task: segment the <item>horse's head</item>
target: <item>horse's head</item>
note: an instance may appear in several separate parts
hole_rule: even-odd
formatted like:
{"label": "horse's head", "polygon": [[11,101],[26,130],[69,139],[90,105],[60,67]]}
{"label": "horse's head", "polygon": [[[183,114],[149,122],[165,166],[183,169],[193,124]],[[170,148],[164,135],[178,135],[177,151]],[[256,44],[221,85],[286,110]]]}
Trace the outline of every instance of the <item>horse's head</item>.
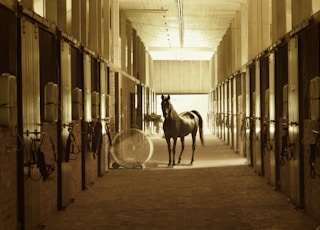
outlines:
{"label": "horse's head", "polygon": [[169,94],[166,98],[163,94],[161,98],[162,98],[161,106],[163,114],[164,119],[165,118],[168,118],[169,117],[171,112],[172,106],[170,102],[170,98]]}

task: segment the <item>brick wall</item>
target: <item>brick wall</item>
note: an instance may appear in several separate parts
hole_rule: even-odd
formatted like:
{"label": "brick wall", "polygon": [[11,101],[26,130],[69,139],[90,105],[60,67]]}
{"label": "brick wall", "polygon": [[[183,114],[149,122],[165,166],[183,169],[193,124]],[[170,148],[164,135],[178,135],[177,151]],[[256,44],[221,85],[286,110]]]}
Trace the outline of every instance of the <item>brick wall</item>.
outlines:
{"label": "brick wall", "polygon": [[0,148],[0,205],[0,229],[17,229],[17,215],[18,211],[17,192],[17,155],[16,148],[17,150],[16,140],[17,142],[16,130],[0,129],[0,141],[1,139]]}

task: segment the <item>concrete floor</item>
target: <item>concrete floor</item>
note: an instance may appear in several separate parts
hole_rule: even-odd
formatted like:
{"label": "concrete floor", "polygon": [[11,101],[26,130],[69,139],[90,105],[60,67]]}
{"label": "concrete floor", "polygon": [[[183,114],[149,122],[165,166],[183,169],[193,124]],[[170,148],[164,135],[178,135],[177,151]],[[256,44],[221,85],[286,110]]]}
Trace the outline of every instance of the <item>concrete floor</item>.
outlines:
{"label": "concrete floor", "polygon": [[[154,153],[151,159],[146,165],[146,169],[110,169],[104,177],[98,178],[94,185],[87,190],[82,192],[75,198],[75,202],[71,204],[63,211],[58,211],[44,223],[45,229],[69,230],[74,229],[165,229],[174,230],[187,229],[242,230],[264,230],[297,229],[316,230],[320,224],[303,210],[295,210],[293,205],[282,192],[276,191],[268,185],[266,179],[255,174],[252,168],[246,165],[246,160],[235,153],[222,141],[211,135],[205,135],[206,147],[201,146],[199,140],[195,156],[194,166],[189,166],[191,147],[190,139],[186,139],[186,149],[181,165],[173,167],[167,167],[168,157],[165,140],[159,137],[151,137],[154,144]],[[180,151],[180,144],[176,149]]]}

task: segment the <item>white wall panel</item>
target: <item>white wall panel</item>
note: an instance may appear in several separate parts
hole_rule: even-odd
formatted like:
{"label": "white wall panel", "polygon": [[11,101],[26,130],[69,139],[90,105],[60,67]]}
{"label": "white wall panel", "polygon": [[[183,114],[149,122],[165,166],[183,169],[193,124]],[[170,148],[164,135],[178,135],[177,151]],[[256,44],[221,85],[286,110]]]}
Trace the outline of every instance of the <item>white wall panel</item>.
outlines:
{"label": "white wall panel", "polygon": [[23,84],[22,94],[23,94],[22,98],[24,130],[29,130],[39,129],[40,119],[40,90],[39,86],[40,82],[39,69],[39,55],[38,32],[38,28],[34,25],[26,20],[22,20],[22,46],[22,86]]}
{"label": "white wall panel", "polygon": [[263,173],[262,168],[263,167],[262,163],[261,142],[261,116],[262,118],[261,111],[261,97],[260,86],[261,88],[260,79],[260,62],[261,61],[257,60],[255,66],[256,66],[255,73],[255,119],[255,129],[256,141],[255,143],[256,165],[258,173]]}
{"label": "white wall panel", "polygon": [[[269,57],[269,113],[270,121],[269,128],[270,138],[270,142],[272,146],[275,146],[275,139],[274,141],[275,136],[276,122],[271,122],[276,120],[275,110],[276,106],[275,93],[275,57],[274,53],[271,53]],[[270,178],[270,182],[272,186],[276,187],[277,185],[276,164],[276,157],[275,148],[273,147],[270,152],[270,174],[271,172]]]}
{"label": "white wall panel", "polygon": [[72,103],[71,82],[71,61],[70,46],[67,42],[61,41],[60,46],[61,44],[61,96],[61,111],[62,115],[61,120],[62,123],[67,124],[71,122],[72,120]]}
{"label": "white wall panel", "polygon": [[250,129],[251,123],[249,119],[251,115],[250,112],[251,103],[250,92],[250,71],[248,67],[247,69],[245,79],[245,109],[246,119],[245,121],[248,126],[246,124],[246,137],[245,150],[245,154],[247,158],[248,165],[252,165],[251,155],[250,142]]}
{"label": "white wall panel", "polygon": [[[39,137],[30,132],[34,132],[35,130],[40,131],[40,86],[39,48],[38,31],[38,27],[23,18],[21,20],[21,42],[22,86],[22,115],[24,138],[25,143],[24,162],[32,162],[30,151],[31,140]],[[30,175],[35,177],[40,175],[38,169],[35,167],[25,167],[26,175],[24,183],[25,215],[25,229],[35,229],[39,226],[40,214],[40,182],[31,180]],[[25,134],[29,131],[28,135]]]}
{"label": "white wall panel", "polygon": [[220,84],[217,89],[217,118],[216,120],[218,128],[218,137],[221,138],[221,115],[222,111],[221,104],[221,88],[222,88]]}
{"label": "white wall panel", "polygon": [[83,55],[84,77],[84,121],[90,121],[92,120],[91,103],[91,56],[85,53]]}
{"label": "white wall panel", "polygon": [[237,123],[238,119],[237,119],[239,111],[239,109],[237,105],[237,80],[238,79],[234,78],[232,80],[232,86],[233,90],[232,97],[232,119],[233,139],[233,149],[236,153],[238,150],[238,144]]}
{"label": "white wall panel", "polygon": [[232,98],[232,79],[230,79],[227,84],[228,89],[227,102],[227,112],[226,110],[227,124],[226,122],[228,133],[228,143],[231,149],[232,147],[233,149],[233,137],[232,123],[233,112],[232,105],[233,105]]}
{"label": "white wall panel", "polygon": [[[92,120],[92,104],[91,83],[91,57],[89,54],[85,53],[83,55],[84,78],[84,118],[85,124],[83,125],[87,127],[82,131],[87,132],[88,132],[88,126],[89,124],[86,122],[91,122]],[[85,187],[89,187],[91,185],[92,179],[92,168],[91,155],[88,148],[81,153],[84,154],[84,178],[81,178],[84,180],[85,186]]]}
{"label": "white wall panel", "polygon": [[[61,39],[60,44],[60,54],[61,58],[60,62],[61,68],[60,72],[61,78],[61,114],[61,123],[67,125],[72,122],[72,100],[71,77],[71,62],[70,45]],[[61,199],[62,207],[66,207],[69,203],[71,199],[71,188],[72,168],[69,162],[63,162],[61,165]],[[67,128],[63,128],[61,133],[62,137],[62,141],[63,147],[65,150],[69,132]]]}
{"label": "white wall panel", "polygon": [[192,93],[208,93],[211,88],[210,65],[209,61],[154,61],[154,72],[153,70],[154,88],[156,93],[181,93],[185,94]]}
{"label": "white wall panel", "polygon": [[[107,94],[107,66],[105,63],[101,63],[100,70],[100,116],[101,120],[105,119],[106,117],[106,112],[107,106],[106,102]],[[105,130],[102,131],[105,132]]]}
{"label": "white wall panel", "polygon": [[300,195],[301,195],[300,186],[300,163],[299,148],[300,144],[299,135],[299,125],[298,127],[299,119],[299,89],[298,78],[299,73],[298,68],[299,64],[298,59],[298,37],[296,36],[291,39],[289,43],[288,54],[288,112],[289,132],[289,140],[292,145],[293,153],[294,157],[290,162],[290,186],[291,198],[296,204],[300,205],[302,201]]}
{"label": "white wall panel", "polygon": [[230,81],[225,81],[223,84],[223,122],[223,138],[226,143],[228,143],[228,129],[227,125],[228,117],[228,82]]}

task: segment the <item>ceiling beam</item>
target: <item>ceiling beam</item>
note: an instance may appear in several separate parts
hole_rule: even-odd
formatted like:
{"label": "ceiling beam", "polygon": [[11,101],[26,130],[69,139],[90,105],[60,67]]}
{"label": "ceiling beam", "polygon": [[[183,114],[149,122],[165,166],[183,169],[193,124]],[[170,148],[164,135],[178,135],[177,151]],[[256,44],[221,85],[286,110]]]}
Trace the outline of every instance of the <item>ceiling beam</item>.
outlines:
{"label": "ceiling beam", "polygon": [[121,10],[121,12],[128,13],[166,13],[169,11],[166,9],[123,9],[125,10]]}

